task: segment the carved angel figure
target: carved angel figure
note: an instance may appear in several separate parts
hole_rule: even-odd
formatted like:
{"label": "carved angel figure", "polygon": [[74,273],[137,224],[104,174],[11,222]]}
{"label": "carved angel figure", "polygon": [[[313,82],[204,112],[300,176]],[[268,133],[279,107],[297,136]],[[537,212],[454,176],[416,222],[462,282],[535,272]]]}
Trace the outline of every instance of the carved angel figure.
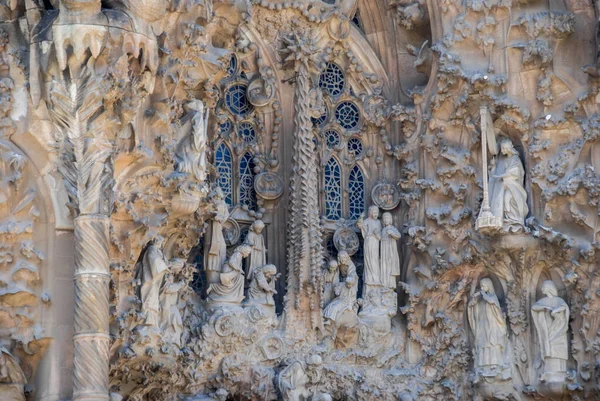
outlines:
{"label": "carved angel figure", "polygon": [[496,217],[502,218],[503,224],[503,229],[510,232],[517,232],[523,229],[525,218],[529,211],[527,203],[527,193],[524,187],[524,168],[520,158],[512,143],[509,139],[503,139],[500,145],[501,154],[489,179],[490,195],[490,205],[491,213]]}
{"label": "carved angel figure", "polygon": [[207,280],[209,284],[218,281],[218,275],[226,259],[226,251],[227,245],[223,233],[223,225],[227,220],[229,216],[228,207],[221,189],[217,188],[215,192],[214,201],[215,203],[216,213],[212,220],[211,241],[206,264]]}
{"label": "carved angel figure", "polygon": [[400,260],[398,250],[397,242],[401,237],[401,235],[397,228],[393,226],[393,221],[391,213],[385,212],[382,217],[384,226],[381,233],[381,276],[382,284],[390,288],[395,289],[396,287],[396,277],[400,276]]}
{"label": "carved angel figure", "polygon": [[506,365],[505,358],[507,347],[507,328],[505,318],[494,290],[492,281],[488,278],[485,278],[480,281],[480,291],[475,293],[472,297],[468,305],[468,321],[475,338],[474,342],[475,362],[475,367],[479,374],[489,377],[497,376]]}
{"label": "carved angel figure", "polygon": [[174,272],[169,272],[166,275],[160,298],[161,304],[161,318],[160,327],[163,332],[163,337],[166,341],[181,345],[181,337],[183,330],[183,326],[182,317],[178,305],[179,293],[181,289],[185,287],[185,281],[183,280],[174,283]]}
{"label": "carved angel figure", "polygon": [[145,252],[142,261],[136,266],[136,282],[140,289],[140,297],[142,304],[142,311],[145,315],[145,325],[154,326],[158,326],[159,322],[160,303],[159,302],[159,291],[164,277],[168,270],[168,265],[165,259],[162,248],[164,240],[163,236],[157,236],[150,244]]}
{"label": "carved angel figure", "polygon": [[382,283],[380,260],[380,245],[382,226],[378,218],[380,209],[376,206],[371,206],[368,211],[369,218],[363,220],[363,216],[360,217],[357,223],[358,228],[361,230],[364,241],[364,283],[367,285],[381,285]]}
{"label": "carved angel figure", "polygon": [[568,339],[567,335],[569,320],[569,308],[566,302],[562,298],[558,297],[558,291],[554,282],[548,280],[543,283],[541,290],[545,297],[537,301],[532,308],[532,316],[536,329],[540,350],[541,363],[543,367],[540,380],[544,382],[561,382],[565,380],[567,367],[568,353]]}
{"label": "carved angel figure", "polygon": [[247,245],[241,245],[236,248],[231,256],[225,263],[222,268],[219,278],[219,282],[210,284],[207,290],[208,300],[214,302],[224,302],[240,304],[244,298],[244,274],[242,266],[244,258],[247,258],[253,249]]}
{"label": "carved angel figure", "polygon": [[192,118],[192,127],[191,134],[183,140],[175,156],[175,170],[182,173],[187,173],[191,175],[199,182],[203,182],[206,177],[206,158],[207,130],[209,114],[209,109],[205,109],[204,103],[199,100],[194,100],[187,105],[191,110],[195,112]]}
{"label": "carved angel figure", "polygon": [[248,303],[252,303],[271,306],[276,305],[272,296],[278,293],[275,289],[275,284],[277,276],[277,268],[273,264],[258,267],[254,270],[251,284],[248,293]]}
{"label": "carved angel figure", "polygon": [[252,249],[246,265],[246,276],[249,281],[253,279],[253,273],[256,268],[266,264],[266,249],[262,232],[265,226],[264,222],[260,220],[257,220],[252,223],[245,241],[245,244],[253,248]]}
{"label": "carved angel figure", "polygon": [[336,297],[326,307],[324,311],[324,318],[329,319],[335,322],[338,317],[342,315],[345,311],[354,309],[356,303],[358,288],[358,277],[356,272],[356,268],[349,255],[346,251],[343,250],[338,253],[338,260],[340,272],[343,279],[334,286],[334,290]]}

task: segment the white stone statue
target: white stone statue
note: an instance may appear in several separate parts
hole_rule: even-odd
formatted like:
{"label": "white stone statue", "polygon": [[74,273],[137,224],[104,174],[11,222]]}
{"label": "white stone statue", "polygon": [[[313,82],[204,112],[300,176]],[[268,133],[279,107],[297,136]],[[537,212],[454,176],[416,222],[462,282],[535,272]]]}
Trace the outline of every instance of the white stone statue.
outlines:
{"label": "white stone statue", "polygon": [[223,225],[227,220],[229,216],[228,207],[221,189],[217,188],[215,192],[214,200],[216,209],[216,213],[212,220],[211,241],[206,264],[206,271],[207,281],[209,284],[218,282],[221,269],[226,259],[226,251],[227,245],[223,233]]}
{"label": "white stone statue", "polygon": [[380,209],[376,206],[371,206],[368,211],[369,218],[363,219],[362,213],[357,222],[357,226],[361,230],[364,241],[364,281],[365,287],[369,285],[382,285],[380,259],[380,245],[382,226],[378,218]]}
{"label": "white stone statue", "polygon": [[569,344],[567,335],[569,324],[569,308],[566,302],[562,298],[558,297],[558,291],[553,281],[545,281],[542,285],[542,293],[547,296],[535,302],[532,308],[532,316],[536,329],[540,351],[540,362],[542,366],[542,372],[539,379],[543,382],[563,382],[566,376]]}
{"label": "white stone statue", "polygon": [[[181,337],[183,330],[183,323],[181,314],[178,305],[179,293],[185,286],[185,281],[183,280],[174,283],[174,274],[180,269],[173,269],[174,271],[166,274],[160,298],[161,304],[161,316],[160,327],[163,332],[163,338],[166,342],[170,342],[181,346]],[[183,266],[183,261],[181,261],[181,266]]]}
{"label": "white stone statue", "polygon": [[219,282],[210,284],[207,290],[208,300],[212,302],[224,302],[236,304],[240,304],[244,298],[244,282],[243,259],[248,257],[253,249],[247,245],[241,245],[236,248],[230,258],[223,264],[219,277]]}
{"label": "white stone statue", "polygon": [[0,398],[4,401],[25,401],[24,387],[27,382],[27,380],[17,360],[4,346],[0,345]]}
{"label": "white stone statue", "polygon": [[490,196],[490,210],[494,217],[502,219],[502,227],[505,231],[512,232],[517,232],[523,230],[526,217],[529,211],[527,203],[527,193],[524,187],[524,169],[523,164],[519,156],[512,143],[509,139],[503,139],[500,145],[500,150],[501,154],[498,159],[489,180]]}
{"label": "white stone statue", "polygon": [[187,105],[191,110],[196,111],[192,118],[192,130],[190,135],[183,140],[175,156],[175,170],[179,172],[191,174],[198,181],[203,182],[206,178],[207,165],[206,159],[207,132],[209,113],[209,109],[205,109],[204,103],[199,100],[194,100]]}
{"label": "white stone statue", "polygon": [[325,307],[335,298],[334,289],[335,285],[339,282],[339,266],[337,260],[332,259],[328,262],[327,267],[323,272],[324,279],[323,292],[323,303]]}
{"label": "white stone statue", "polygon": [[252,280],[248,293],[248,303],[264,305],[270,306],[274,306],[275,304],[273,296],[278,293],[275,289],[275,283],[278,276],[277,269],[275,265],[270,264],[270,265],[261,266],[254,269]]}
{"label": "white stone statue", "polygon": [[334,292],[336,297],[327,305],[324,311],[324,318],[329,319],[335,322],[346,310],[354,310],[356,304],[358,288],[358,277],[356,272],[356,268],[349,255],[346,251],[343,250],[338,253],[338,262],[342,280],[334,285]]}
{"label": "white stone statue", "polygon": [[474,341],[475,369],[478,374],[485,377],[495,377],[502,373],[508,365],[506,361],[507,349],[507,327],[505,317],[502,311],[497,297],[495,293],[492,281],[488,278],[483,278],[480,282],[480,291],[474,293],[468,305],[468,321],[475,338]]}
{"label": "white stone statue", "polygon": [[253,279],[253,271],[258,267],[264,266],[266,263],[266,251],[264,238],[262,232],[265,226],[264,222],[260,220],[255,220],[252,224],[248,232],[245,244],[252,247],[252,250],[246,264],[246,277],[249,282]]}
{"label": "white stone statue", "polygon": [[140,297],[142,304],[142,311],[145,316],[144,324],[151,326],[158,326],[159,322],[160,305],[159,298],[160,288],[164,277],[168,270],[168,264],[163,253],[162,246],[165,239],[161,236],[157,236],[149,245],[144,254],[142,261],[138,265],[136,269],[136,282],[140,289]]}
{"label": "white stone statue", "polygon": [[384,227],[383,228],[381,234],[381,280],[383,285],[393,289],[395,289],[397,284],[396,279],[400,274],[400,261],[397,242],[401,237],[401,235],[397,228],[393,226],[393,219],[391,213],[385,212],[382,217]]}

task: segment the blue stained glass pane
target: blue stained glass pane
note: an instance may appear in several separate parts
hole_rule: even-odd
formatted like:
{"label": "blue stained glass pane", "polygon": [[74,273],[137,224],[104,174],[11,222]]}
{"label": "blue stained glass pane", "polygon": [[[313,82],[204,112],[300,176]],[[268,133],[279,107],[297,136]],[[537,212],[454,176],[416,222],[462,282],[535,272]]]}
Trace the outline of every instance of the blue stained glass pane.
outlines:
{"label": "blue stained glass pane", "polygon": [[359,123],[360,117],[360,113],[358,107],[354,103],[347,101],[341,103],[336,107],[335,117],[338,123],[345,129],[352,129],[357,127]]}
{"label": "blue stained glass pane", "polygon": [[324,136],[327,146],[329,149],[333,149],[338,146],[341,142],[341,139],[339,133],[334,130],[329,130],[325,131]]}
{"label": "blue stained glass pane", "polygon": [[357,10],[352,18],[352,21],[358,29],[364,32],[364,31],[361,20],[359,11]]}
{"label": "blue stained glass pane", "polygon": [[227,77],[231,77],[234,75],[237,68],[237,59],[235,55],[233,53],[230,58],[226,73]]}
{"label": "blue stained glass pane", "polygon": [[223,142],[217,149],[215,155],[215,164],[218,174],[217,183],[221,189],[224,195],[226,203],[231,206],[233,204],[232,191],[232,174],[233,170],[231,152]]}
{"label": "blue stained glass pane", "polygon": [[246,94],[247,90],[247,86],[242,84],[235,84],[228,88],[225,94],[225,101],[227,106],[232,113],[240,116],[244,116],[251,112],[253,109],[252,105],[249,103]]}
{"label": "blue stained glass pane", "polygon": [[239,127],[238,132],[239,137],[243,139],[245,143],[250,143],[255,141],[256,139],[256,132],[253,124],[246,122],[242,122]]}
{"label": "blue stained glass pane", "polygon": [[319,86],[320,88],[331,96],[336,97],[342,94],[344,89],[345,83],[344,75],[341,68],[337,65],[333,63],[327,63],[324,72],[320,75]]}
{"label": "blue stained glass pane", "polygon": [[337,220],[341,218],[342,208],[341,185],[341,169],[336,159],[331,158],[325,166],[324,172],[325,182],[324,188],[325,190],[325,215],[328,220]]}
{"label": "blue stained glass pane", "polygon": [[240,173],[239,196],[240,203],[247,206],[252,209],[256,208],[256,195],[254,187],[254,173],[253,171],[254,167],[253,156],[249,153],[245,153],[240,160]]}
{"label": "blue stained glass pane", "polygon": [[356,156],[358,156],[362,154],[363,150],[363,145],[360,139],[355,137],[348,139],[347,149],[349,154]]}
{"label": "blue stained glass pane", "polygon": [[313,124],[313,126],[318,127],[320,127],[324,125],[327,120],[328,114],[328,110],[326,104],[325,106],[325,110],[324,114],[319,117],[320,118],[315,118],[311,117],[311,120]]}
{"label": "blue stained glass pane", "polygon": [[189,286],[200,296],[204,285],[203,275],[204,265],[204,237],[201,238],[195,248],[196,253],[194,259],[194,264],[196,268],[194,272],[192,281]]}
{"label": "blue stained glass pane", "polygon": [[229,133],[232,127],[232,124],[230,120],[228,119],[219,125],[219,133],[221,134],[225,134]]}
{"label": "blue stained glass pane", "polygon": [[362,172],[358,166],[354,166],[349,175],[348,185],[349,199],[349,203],[350,219],[358,219],[360,215],[364,212],[364,202],[365,196],[364,177]]}

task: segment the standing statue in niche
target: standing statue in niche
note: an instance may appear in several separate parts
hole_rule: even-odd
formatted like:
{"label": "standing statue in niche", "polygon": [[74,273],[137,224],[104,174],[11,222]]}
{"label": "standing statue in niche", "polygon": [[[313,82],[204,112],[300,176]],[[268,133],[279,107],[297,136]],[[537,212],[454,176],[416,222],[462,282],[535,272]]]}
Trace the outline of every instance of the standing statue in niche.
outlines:
{"label": "standing statue in niche", "polygon": [[278,293],[275,289],[275,283],[278,276],[276,266],[272,265],[273,264],[254,268],[251,284],[248,293],[248,304],[256,304],[268,306],[274,306],[275,304],[273,296]]}
{"label": "standing statue in niche", "polygon": [[532,308],[532,316],[538,337],[540,349],[540,359],[537,364],[542,366],[542,372],[539,379],[543,382],[563,382],[566,377],[568,354],[568,339],[567,335],[569,320],[569,308],[566,302],[562,298],[558,297],[558,291],[553,281],[545,281],[542,285],[541,291],[546,296],[535,303]]}
{"label": "standing statue in niche", "polygon": [[219,277],[219,282],[210,284],[207,290],[208,300],[212,302],[224,302],[236,304],[241,304],[244,298],[244,280],[243,259],[248,257],[253,249],[247,245],[241,245],[236,248],[230,258],[223,264]]}
{"label": "standing statue in niche", "polygon": [[390,288],[395,289],[397,284],[396,279],[400,274],[400,260],[398,250],[397,241],[401,238],[401,234],[393,225],[393,219],[391,213],[385,212],[382,217],[384,227],[383,228],[381,234],[381,276],[382,284]]}
{"label": "standing statue in niche", "polygon": [[266,251],[264,239],[262,232],[265,226],[264,222],[260,220],[255,220],[252,224],[248,232],[245,244],[253,248],[246,264],[246,277],[248,281],[252,281],[254,270],[258,267],[264,266],[266,263]]}
{"label": "standing statue in niche", "polygon": [[323,272],[324,279],[323,292],[323,303],[325,307],[333,300],[335,296],[334,292],[334,288],[339,281],[339,266],[337,260],[329,260],[327,267]]}
{"label": "standing statue in niche", "polygon": [[212,220],[211,241],[206,264],[206,272],[207,282],[210,284],[218,282],[221,269],[226,259],[226,251],[227,245],[223,233],[223,225],[227,220],[229,216],[228,207],[221,188],[216,188],[214,199],[216,213]]}
{"label": "standing statue in niche", "polygon": [[193,176],[197,181],[202,182],[206,179],[207,164],[206,159],[207,132],[209,113],[209,109],[205,109],[204,103],[199,100],[194,100],[188,104],[189,109],[195,112],[191,119],[192,123],[192,127],[191,134],[183,140],[175,156],[175,171],[183,173],[187,173]]}
{"label": "standing statue in niche", "polygon": [[17,360],[4,346],[0,345],[0,393],[2,400],[9,401],[25,401],[24,387],[27,382],[27,380]]}
{"label": "standing statue in niche", "polygon": [[[468,321],[475,338],[474,342],[475,368],[477,376],[488,378],[495,377],[503,373],[510,375],[510,371],[507,369],[509,365],[506,361],[507,349],[507,329],[505,317],[502,311],[497,297],[495,293],[492,281],[488,278],[485,278],[480,281],[480,291],[473,294],[468,306]],[[508,379],[508,377],[501,378]]]}
{"label": "standing statue in niche", "polygon": [[178,273],[184,265],[182,260],[174,270],[166,274],[164,283],[160,299],[161,303],[161,318],[160,327],[163,332],[163,338],[166,342],[170,342],[180,346],[181,344],[181,336],[183,332],[183,326],[182,317],[178,305],[179,297],[179,293],[186,283],[184,279],[174,283],[174,274]]}
{"label": "standing statue in niche", "polygon": [[376,206],[371,206],[368,211],[369,218],[363,219],[362,213],[357,222],[357,225],[361,232],[364,239],[364,276],[365,292],[368,285],[382,285],[380,258],[380,245],[382,226],[379,218],[379,208]]}
{"label": "standing statue in niche", "polygon": [[524,188],[524,168],[520,158],[512,143],[509,139],[503,139],[500,145],[501,155],[497,161],[490,179],[490,205],[491,213],[496,217],[502,218],[502,226],[505,231],[512,232],[518,232],[523,230],[526,217],[529,211],[527,203],[527,193]]}
{"label": "standing statue in niche", "polygon": [[152,240],[145,252],[141,262],[137,264],[135,277],[137,286],[140,286],[140,297],[142,305],[142,311],[145,316],[144,324],[148,326],[159,326],[159,321],[160,305],[159,298],[161,285],[164,277],[168,270],[168,264],[163,253],[162,247],[165,240],[161,235]]}

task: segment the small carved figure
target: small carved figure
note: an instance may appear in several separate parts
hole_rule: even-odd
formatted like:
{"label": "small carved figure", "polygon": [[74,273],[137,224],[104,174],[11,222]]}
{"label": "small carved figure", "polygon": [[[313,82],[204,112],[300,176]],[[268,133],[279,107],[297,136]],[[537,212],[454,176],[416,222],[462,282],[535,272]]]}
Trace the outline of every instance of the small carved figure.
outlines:
{"label": "small carved figure", "polygon": [[363,220],[362,213],[357,222],[357,226],[361,230],[364,241],[364,283],[367,285],[382,285],[381,277],[380,254],[380,245],[382,226],[378,218],[380,209],[376,206],[371,206],[368,211],[369,217]]}
{"label": "small carved figure", "polygon": [[336,298],[331,301],[324,311],[324,318],[332,320],[334,323],[346,310],[355,310],[358,288],[358,277],[356,272],[356,268],[350,257],[346,251],[340,251],[338,255],[338,262],[342,280],[334,285],[334,291]]}
{"label": "small carved figure", "polygon": [[252,223],[245,241],[245,244],[253,248],[252,250],[246,264],[246,276],[248,281],[253,280],[253,271],[258,267],[266,265],[266,252],[264,238],[262,232],[265,226],[264,222],[260,220],[257,220]]}
{"label": "small carved figure", "polygon": [[181,337],[183,330],[183,323],[181,314],[178,305],[179,293],[185,286],[185,279],[174,283],[174,275],[175,271],[166,274],[161,296],[161,321],[160,325],[165,341],[175,343],[173,344],[181,345]]}
{"label": "small carved figure", "polygon": [[0,392],[2,400],[11,401],[25,401],[24,391],[24,387],[27,382],[27,380],[19,363],[16,359],[4,346],[0,345]]}
{"label": "small carved figure", "polygon": [[247,245],[241,245],[235,249],[232,255],[223,265],[219,278],[219,282],[210,284],[207,290],[208,300],[214,302],[225,302],[239,304],[244,300],[244,274],[242,266],[244,258],[247,258],[253,249]]}
{"label": "small carved figure", "polygon": [[277,292],[275,289],[275,283],[278,276],[276,266],[271,264],[259,267],[253,270],[253,275],[251,284],[248,293],[248,303],[260,304],[263,305],[274,306],[275,304],[273,297]]}
{"label": "small carved figure", "polygon": [[507,364],[505,358],[507,347],[507,328],[505,318],[494,290],[492,281],[488,278],[483,278],[480,282],[480,291],[474,293],[468,305],[468,320],[474,335],[475,368],[477,373],[485,377],[494,377],[503,372]]}
{"label": "small carved figure", "polygon": [[215,192],[214,201],[215,203],[216,213],[212,220],[211,241],[207,259],[206,268],[207,279],[208,283],[214,283],[218,281],[220,271],[226,259],[226,251],[227,245],[223,233],[223,226],[229,216],[228,207],[221,189],[217,188]]}
{"label": "small carved figure", "polygon": [[569,320],[569,308],[566,302],[562,298],[558,297],[558,291],[554,282],[548,280],[543,282],[541,290],[545,297],[537,301],[532,308],[532,316],[536,329],[540,350],[540,357],[539,364],[542,365],[542,372],[539,379],[543,382],[563,382],[566,377],[569,344],[567,335]]}
{"label": "small carved figure", "polygon": [[339,266],[337,261],[332,259],[328,263],[327,267],[323,273],[324,278],[323,293],[323,303],[325,307],[335,298],[334,289],[335,285],[339,282]]}
{"label": "small carved figure", "polygon": [[381,279],[383,285],[393,289],[396,289],[396,277],[400,276],[400,260],[398,250],[397,242],[401,237],[401,235],[397,228],[393,226],[393,219],[391,213],[385,212],[382,217],[384,226],[381,233]]}
{"label": "small carved figure", "polygon": [[490,193],[490,206],[491,212],[495,217],[502,218],[503,226],[503,230],[511,232],[516,232],[523,230],[526,217],[529,211],[527,203],[527,193],[524,187],[524,168],[520,158],[512,143],[509,139],[503,139],[500,145],[500,149],[502,156],[499,157],[489,181]]}
{"label": "small carved figure", "polygon": [[142,304],[142,311],[145,315],[145,325],[154,326],[158,326],[159,322],[160,303],[159,302],[159,291],[164,277],[168,270],[168,265],[162,250],[164,239],[161,235],[152,240],[145,252],[142,261],[138,265],[136,269],[136,282],[140,289],[140,297]]}
{"label": "small carved figure", "polygon": [[206,177],[206,157],[207,131],[209,112],[208,108],[204,111],[205,107],[203,102],[199,100],[194,100],[188,104],[189,109],[195,112],[192,118],[192,127],[191,134],[183,140],[175,156],[175,170],[182,173],[187,173],[191,175],[199,182],[203,182]]}

